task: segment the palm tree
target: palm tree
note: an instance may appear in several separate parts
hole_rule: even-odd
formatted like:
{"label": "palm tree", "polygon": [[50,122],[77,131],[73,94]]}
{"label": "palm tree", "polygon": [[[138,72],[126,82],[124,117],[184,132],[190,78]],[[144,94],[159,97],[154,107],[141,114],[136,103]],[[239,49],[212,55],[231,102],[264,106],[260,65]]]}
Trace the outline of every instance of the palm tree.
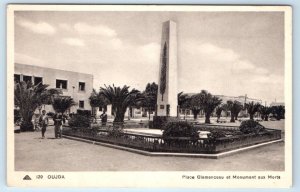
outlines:
{"label": "palm tree", "polygon": [[222,111],[224,110],[223,106],[218,106],[216,109],[217,121],[218,123],[221,116]]}
{"label": "palm tree", "polygon": [[202,107],[205,114],[205,123],[210,123],[210,117],[213,112],[214,111],[216,107],[220,105],[222,101],[221,99],[215,96],[214,96],[206,91],[202,90],[200,94],[204,95],[201,97],[203,98],[202,103]]}
{"label": "palm tree", "polygon": [[253,120],[253,118],[254,114],[260,110],[261,104],[259,103],[255,103],[252,101],[253,102],[245,103],[245,107],[247,110],[250,116],[250,119]]}
{"label": "palm tree", "polygon": [[55,112],[64,114],[65,112],[73,106],[76,105],[76,104],[73,99],[74,98],[62,96],[56,96],[58,97],[54,97],[52,103],[53,108],[55,111]]}
{"label": "palm tree", "polygon": [[243,106],[240,102],[235,100],[235,101],[228,100],[224,106],[225,109],[230,111],[231,114],[231,118],[230,122],[235,122],[235,117],[236,119],[238,115],[241,110],[242,110]]}
{"label": "palm tree", "polygon": [[95,108],[97,107],[101,108],[105,108],[109,103],[108,100],[99,92],[98,94],[97,92],[94,88],[89,98],[89,101],[92,108],[93,114],[95,114]]}
{"label": "palm tree", "polygon": [[266,106],[261,106],[260,111],[260,115],[261,113],[262,120],[267,121],[268,121],[269,115],[271,112],[271,108]]}
{"label": "palm tree", "polygon": [[41,100],[41,104],[47,105],[51,105],[54,97],[58,96],[62,94],[62,90],[61,89],[51,88],[49,89],[48,89],[44,92],[42,93],[41,98],[42,96]]}
{"label": "palm tree", "polygon": [[58,96],[62,94],[62,90],[60,89],[56,89],[50,88],[52,89],[48,89],[43,93],[41,95],[40,106],[38,107],[39,111],[39,114],[41,114],[42,105],[51,105],[54,97]]}
{"label": "palm tree", "polygon": [[285,107],[281,105],[279,106],[272,106],[271,109],[271,113],[275,116],[277,120],[284,119],[285,117]]}
{"label": "palm tree", "polygon": [[178,113],[179,116],[179,109],[184,109],[184,120],[186,117],[186,109],[190,108],[190,97],[186,94],[183,93],[183,92],[179,92],[181,93],[178,93],[178,104],[179,108],[177,113]]}
{"label": "palm tree", "polygon": [[[133,108],[138,108],[142,107],[144,102],[145,102],[146,98],[144,94],[143,93],[139,93],[138,95],[138,99],[134,99],[130,101],[132,102],[129,102],[128,106],[129,112],[128,117],[128,119],[129,121],[131,116],[132,118]],[[152,105],[151,107],[150,105],[149,118],[150,120],[150,113]],[[154,98],[149,96],[147,99],[149,99],[151,98],[152,99]],[[149,100],[147,101],[151,102]]]}
{"label": "palm tree", "polygon": [[22,81],[23,82],[16,83],[14,87],[14,96],[15,106],[19,107],[20,113],[21,119],[22,117],[22,122],[20,126],[20,130],[23,131],[33,131],[34,126],[33,126],[32,122],[32,118],[36,109],[43,104],[46,100],[45,98],[48,98],[50,93],[46,91],[49,85],[43,84],[34,85],[30,82],[26,82]]}
{"label": "palm tree", "polygon": [[143,98],[139,90],[133,89],[129,92],[129,86],[124,85],[121,89],[121,87],[117,87],[113,86],[109,86],[101,87],[100,90],[100,94],[101,94],[108,100],[111,105],[112,103],[112,107],[115,111],[115,117],[114,122],[116,123],[120,123],[124,122],[124,117],[127,107],[131,106],[133,102],[142,101]]}
{"label": "palm tree", "polygon": [[237,103],[236,105],[235,114],[234,113],[235,116],[235,120],[238,120],[238,116],[239,114],[243,109],[244,108],[242,104]]}
{"label": "palm tree", "polygon": [[194,118],[194,120],[196,120],[198,115],[202,109],[201,102],[201,96],[198,94],[191,96],[189,100],[188,99],[189,103],[189,106],[193,114]]}
{"label": "palm tree", "polygon": [[[192,96],[191,100],[191,104],[192,108],[193,110],[193,108],[200,111],[201,108],[204,111],[205,115],[205,123],[210,123],[210,117],[214,110],[218,105],[220,105],[222,100],[208,92],[204,90],[203,89],[200,93],[193,96]],[[194,115],[195,117],[195,114]]]}

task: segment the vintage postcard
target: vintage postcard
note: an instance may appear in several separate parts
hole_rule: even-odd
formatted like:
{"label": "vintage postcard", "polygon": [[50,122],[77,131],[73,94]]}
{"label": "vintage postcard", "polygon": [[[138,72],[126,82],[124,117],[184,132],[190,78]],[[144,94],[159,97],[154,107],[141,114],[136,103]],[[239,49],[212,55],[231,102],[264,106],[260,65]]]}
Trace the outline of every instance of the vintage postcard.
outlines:
{"label": "vintage postcard", "polygon": [[290,6],[258,6],[133,5],[29,5],[9,4],[7,8],[7,185],[18,187],[114,187],[197,188],[288,188],[292,186],[292,10]]}

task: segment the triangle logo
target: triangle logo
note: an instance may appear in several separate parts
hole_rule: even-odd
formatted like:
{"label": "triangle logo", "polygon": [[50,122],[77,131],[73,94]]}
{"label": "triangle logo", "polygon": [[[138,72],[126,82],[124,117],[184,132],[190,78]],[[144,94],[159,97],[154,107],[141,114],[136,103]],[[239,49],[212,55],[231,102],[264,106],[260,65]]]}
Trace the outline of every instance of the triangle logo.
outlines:
{"label": "triangle logo", "polygon": [[30,176],[28,175],[27,175],[22,179],[25,180],[31,180]]}

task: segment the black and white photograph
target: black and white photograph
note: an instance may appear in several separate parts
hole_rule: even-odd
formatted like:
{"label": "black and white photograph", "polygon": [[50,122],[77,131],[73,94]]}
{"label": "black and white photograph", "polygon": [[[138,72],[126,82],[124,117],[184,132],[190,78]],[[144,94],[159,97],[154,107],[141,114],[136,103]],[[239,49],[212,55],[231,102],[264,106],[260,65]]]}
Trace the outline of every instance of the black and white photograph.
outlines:
{"label": "black and white photograph", "polygon": [[8,116],[7,141],[8,184],[12,186],[90,186],[145,187],[210,187],[212,183],[216,187],[290,187],[292,182],[292,117],[291,8],[287,6],[250,6],[118,5],[8,5],[7,51],[8,55],[7,108]]}

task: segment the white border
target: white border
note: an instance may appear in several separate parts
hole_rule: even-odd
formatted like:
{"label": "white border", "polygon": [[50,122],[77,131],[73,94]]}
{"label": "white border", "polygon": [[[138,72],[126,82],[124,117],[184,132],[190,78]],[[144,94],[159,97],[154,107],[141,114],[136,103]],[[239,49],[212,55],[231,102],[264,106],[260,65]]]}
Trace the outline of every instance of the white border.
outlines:
{"label": "white border", "polygon": [[[222,187],[233,188],[284,188],[291,187],[292,183],[292,10],[290,6],[198,6],[194,5],[188,6],[176,5],[172,6],[168,5],[8,5],[7,14],[7,98],[13,98],[14,51],[14,11],[96,11],[207,11],[205,12],[213,11],[217,12],[226,11],[239,11],[237,12],[249,11],[253,12],[260,11],[270,12],[279,11],[285,12],[285,102],[286,110],[285,131],[285,171],[246,172],[216,171],[194,172],[196,171],[172,172],[77,172],[60,172],[67,178],[64,180],[42,180],[38,182],[33,180],[29,182],[22,180],[25,174],[29,174],[33,177],[38,174],[61,174],[58,172],[19,172],[14,171],[14,155],[13,110],[13,99],[7,100],[7,182],[9,186],[28,187],[159,187],[212,188],[218,188]],[[224,176],[236,174],[237,175],[278,175],[282,178],[279,180],[186,180],[181,179],[182,174],[191,175],[224,175]]]}

